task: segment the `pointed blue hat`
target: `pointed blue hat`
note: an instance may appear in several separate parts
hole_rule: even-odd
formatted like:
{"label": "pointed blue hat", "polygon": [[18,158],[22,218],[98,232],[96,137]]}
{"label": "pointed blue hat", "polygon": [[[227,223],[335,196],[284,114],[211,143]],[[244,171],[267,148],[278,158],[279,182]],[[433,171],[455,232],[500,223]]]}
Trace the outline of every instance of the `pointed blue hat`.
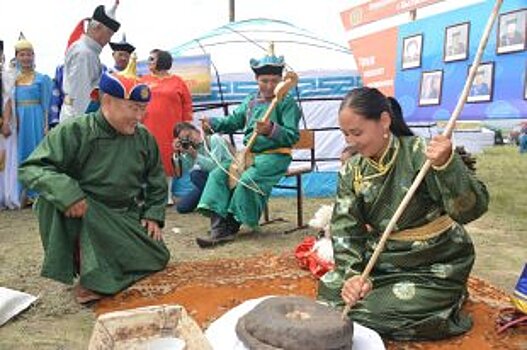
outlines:
{"label": "pointed blue hat", "polygon": [[285,61],[283,56],[275,56],[274,51],[274,43],[270,43],[269,51],[267,55],[260,59],[251,59],[250,64],[251,68],[256,75],[268,75],[266,74],[275,75],[282,75],[283,70],[285,66]]}

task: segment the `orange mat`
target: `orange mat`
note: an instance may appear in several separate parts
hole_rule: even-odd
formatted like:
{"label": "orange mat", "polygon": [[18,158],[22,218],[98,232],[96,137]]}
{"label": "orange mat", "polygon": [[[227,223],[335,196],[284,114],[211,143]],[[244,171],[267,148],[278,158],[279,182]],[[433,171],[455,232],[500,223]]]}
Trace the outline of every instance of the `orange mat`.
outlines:
{"label": "orange mat", "polygon": [[[94,309],[97,314],[149,305],[170,304],[182,304],[191,316],[204,328],[228,310],[246,300],[268,295],[304,295],[312,297],[316,294],[317,281],[307,272],[299,269],[292,255],[277,256],[269,254],[252,258],[231,260],[225,259],[209,261],[185,262],[169,266],[164,270],[141,281],[130,288],[112,297],[101,300]],[[495,321],[500,308],[509,305],[508,297],[505,293],[480,279],[474,277],[469,280],[470,299],[465,306],[465,311],[471,314],[474,320],[474,328],[465,335],[441,341],[429,342],[385,342],[388,349],[430,350],[457,349],[475,350],[498,349],[508,350],[527,349],[527,331],[518,329],[513,329],[498,335],[495,330]]]}

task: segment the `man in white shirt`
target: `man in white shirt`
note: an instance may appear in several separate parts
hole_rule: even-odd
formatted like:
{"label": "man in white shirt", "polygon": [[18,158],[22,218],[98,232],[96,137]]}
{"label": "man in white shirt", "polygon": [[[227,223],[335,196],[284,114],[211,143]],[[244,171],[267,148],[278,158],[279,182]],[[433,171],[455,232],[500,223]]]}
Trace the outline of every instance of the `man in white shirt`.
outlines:
{"label": "man in white shirt", "polygon": [[66,53],[64,68],[63,88],[65,95],[64,102],[60,114],[60,122],[73,117],[79,116],[85,113],[90,103],[90,94],[97,86],[102,73],[102,66],[99,56],[104,46],[108,44],[113,34],[119,30],[120,23],[115,20],[115,12],[116,6],[112,7],[107,13],[104,6],[100,5],[95,10],[91,19],[90,19],[86,33],[70,47]]}

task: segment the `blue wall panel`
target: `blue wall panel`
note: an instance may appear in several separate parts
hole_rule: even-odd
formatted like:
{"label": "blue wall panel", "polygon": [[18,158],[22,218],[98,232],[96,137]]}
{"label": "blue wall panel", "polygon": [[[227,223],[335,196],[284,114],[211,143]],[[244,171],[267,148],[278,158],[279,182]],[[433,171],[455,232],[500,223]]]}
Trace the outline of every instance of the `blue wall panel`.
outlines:
{"label": "blue wall panel", "polygon": [[[483,32],[495,1],[488,1],[483,3],[426,18],[403,25],[399,29],[397,64],[397,71],[395,85],[396,94],[403,108],[405,118],[410,122],[428,122],[448,119],[454,109],[467,77],[469,67],[474,59]],[[494,86],[492,102],[466,103],[460,118],[464,120],[527,118],[527,102],[524,98],[525,78],[527,61],[527,51],[496,55],[496,23],[493,29],[481,62],[494,62]],[[443,63],[443,51],[445,28],[463,22],[470,22],[469,44],[470,44],[468,60]],[[422,71],[443,70],[442,96],[440,105],[428,106],[419,106],[418,101],[420,82]],[[403,38],[422,33],[423,35],[422,64],[420,68],[401,70],[401,51]],[[504,13],[519,9],[527,8],[527,0],[506,0],[502,5],[500,13]]]}

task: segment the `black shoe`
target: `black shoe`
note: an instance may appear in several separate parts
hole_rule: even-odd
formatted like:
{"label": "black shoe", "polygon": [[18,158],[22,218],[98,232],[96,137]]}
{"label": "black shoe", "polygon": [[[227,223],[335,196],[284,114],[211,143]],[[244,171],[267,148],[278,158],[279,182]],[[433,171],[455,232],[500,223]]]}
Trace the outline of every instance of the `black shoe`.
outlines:
{"label": "black shoe", "polygon": [[219,237],[211,238],[213,237],[202,238],[200,237],[196,238],[196,242],[200,248],[210,248],[219,245],[234,241],[235,237],[235,235],[224,235]]}
{"label": "black shoe", "polygon": [[236,221],[232,214],[230,214],[226,217],[225,222],[227,232],[231,234],[235,234],[239,232],[241,226],[241,222],[240,224],[237,220]]}

